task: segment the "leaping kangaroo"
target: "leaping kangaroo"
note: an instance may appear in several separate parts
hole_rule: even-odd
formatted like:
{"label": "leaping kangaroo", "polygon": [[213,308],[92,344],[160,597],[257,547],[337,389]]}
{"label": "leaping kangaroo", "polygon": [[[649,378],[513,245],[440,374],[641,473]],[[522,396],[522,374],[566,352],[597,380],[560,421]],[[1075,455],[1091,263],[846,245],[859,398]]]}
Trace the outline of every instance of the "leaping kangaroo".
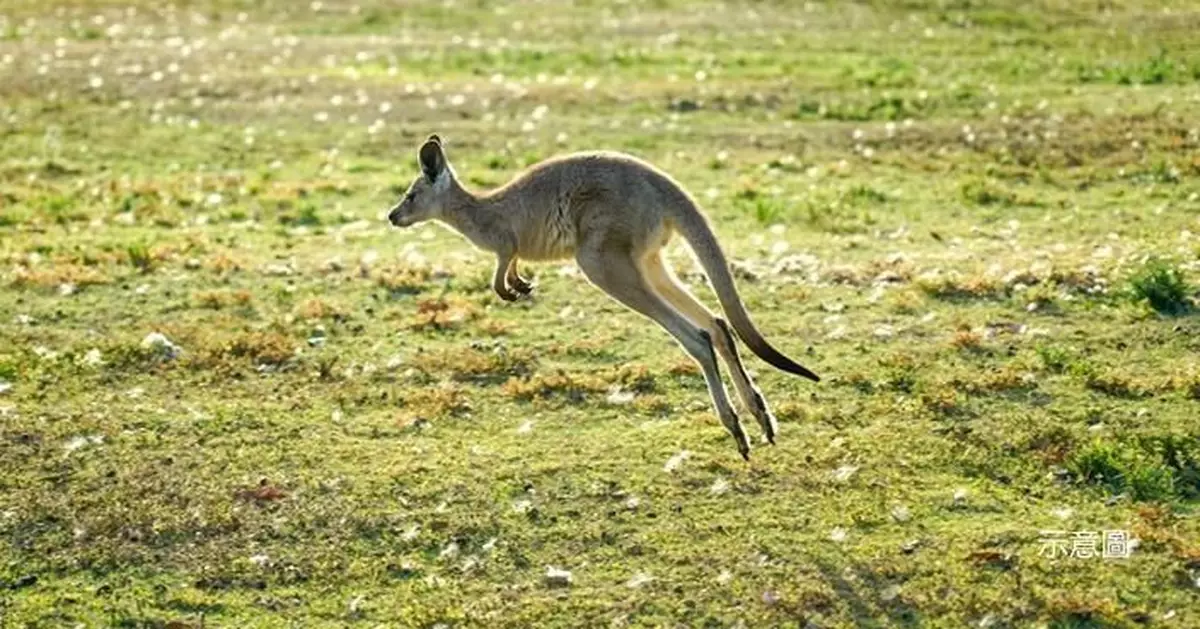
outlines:
{"label": "leaping kangaroo", "polygon": [[[750,445],[722,381],[715,353],[725,360],[742,403],[756,419],[769,443],[774,444],[778,426],[762,395],[743,367],[730,326],[755,354],[778,369],[819,382],[818,376],[769,345],[753,324],[737,292],[727,260],[712,228],[693,198],[674,179],[657,168],[630,155],[606,151],[568,154],[537,163],[498,189],[481,194],[463,188],[449,163],[438,135],[431,135],[418,150],[421,173],[387,216],[392,224],[402,228],[430,220],[442,222],[498,258],[491,286],[501,298],[510,301],[531,293],[535,285],[518,275],[516,260],[553,260],[573,257],[590,282],[635,312],[656,321],[673,336],[701,368],[718,417],[735,440],[740,455],[748,461]],[[680,284],[660,253],[676,231],[686,239],[711,283],[729,322],[717,317]]]}

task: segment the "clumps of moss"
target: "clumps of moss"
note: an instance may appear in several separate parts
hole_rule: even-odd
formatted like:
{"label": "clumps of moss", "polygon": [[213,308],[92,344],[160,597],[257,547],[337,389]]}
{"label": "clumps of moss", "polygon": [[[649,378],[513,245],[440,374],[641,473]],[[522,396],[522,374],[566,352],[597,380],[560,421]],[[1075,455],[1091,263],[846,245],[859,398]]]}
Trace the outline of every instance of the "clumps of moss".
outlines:
{"label": "clumps of moss", "polygon": [[701,376],[701,371],[698,365],[692,359],[681,359],[670,366],[666,370],[667,374],[676,377],[696,377]]}
{"label": "clumps of moss", "polygon": [[431,277],[429,269],[412,267],[396,268],[380,269],[376,277],[376,284],[386,290],[391,296],[410,295],[418,294],[428,288]]}
{"label": "clumps of moss", "polygon": [[1194,371],[1181,374],[1174,376],[1170,379],[1170,383],[1173,388],[1182,393],[1184,397],[1190,400],[1200,401],[1200,372]]}
{"label": "clumps of moss", "polygon": [[953,347],[961,351],[968,352],[979,352],[983,351],[983,336],[977,331],[968,328],[956,330],[950,342]]}
{"label": "clumps of moss", "polygon": [[511,349],[499,344],[489,349],[482,346],[472,346],[468,348],[425,353],[421,355],[419,362],[422,369],[429,373],[448,377],[455,381],[479,384],[501,384],[512,378],[527,376],[533,372],[535,360],[528,351]]}
{"label": "clumps of moss", "polygon": [[976,179],[964,183],[960,188],[960,194],[965,201],[977,206],[988,206],[1007,207],[1031,204],[1031,202],[1022,199],[1015,193],[994,182],[985,180]]}
{"label": "clumps of moss", "polygon": [[191,361],[192,366],[198,368],[215,368],[241,362],[248,362],[253,365],[282,366],[295,356],[295,344],[292,339],[281,333],[273,331],[252,331],[238,333],[209,346],[200,348]]}
{"label": "clumps of moss", "polygon": [[1118,442],[1108,441],[1095,441],[1075,451],[1067,460],[1067,470],[1080,482],[1101,487],[1113,494],[1128,494],[1132,499],[1142,501],[1167,501],[1178,498],[1189,499],[1200,496],[1200,439],[1193,435],[1170,434],[1142,436]]}
{"label": "clumps of moss", "polygon": [[920,369],[917,361],[912,355],[902,352],[897,352],[880,358],[878,362],[884,376],[878,383],[878,388],[904,393],[912,393],[918,384]]}
{"label": "clumps of moss", "polygon": [[224,252],[218,252],[206,257],[202,262],[203,268],[219,276],[223,276],[241,270],[245,268],[245,264],[232,256],[228,253]]}
{"label": "clumps of moss", "polygon": [[337,321],[343,321],[346,317],[346,313],[344,309],[338,305],[327,300],[318,297],[314,297],[306,300],[297,305],[295,309],[295,314],[301,318],[308,320],[331,319]]}
{"label": "clumps of moss", "polygon": [[421,300],[417,305],[416,312],[409,320],[406,327],[414,331],[430,331],[437,332],[457,329],[481,316],[481,311],[476,305],[466,300],[451,296]]}
{"label": "clumps of moss", "polygon": [[921,311],[924,299],[920,293],[911,289],[905,288],[905,289],[890,291],[885,299],[885,301],[890,311],[902,315],[914,315]]}
{"label": "clumps of moss", "polygon": [[624,390],[639,394],[646,394],[656,392],[658,388],[656,377],[645,365],[627,364],[619,367],[604,378],[611,383],[619,386]]}
{"label": "clumps of moss", "polygon": [[1158,258],[1150,258],[1128,278],[1128,291],[1131,299],[1137,303],[1144,303],[1158,313],[1171,316],[1183,315],[1194,310],[1195,306],[1190,295],[1196,291],[1189,284],[1183,272],[1178,266]]}
{"label": "clumps of moss", "polygon": [[972,395],[999,394],[1016,391],[1025,391],[1037,388],[1037,382],[1031,373],[1026,372],[1016,365],[1008,364],[996,368],[965,374],[953,379],[950,383],[959,390]]}
{"label": "clumps of moss", "polygon": [[129,264],[141,272],[146,273],[152,272],[157,262],[147,246],[142,243],[135,243],[127,246],[125,252]]}
{"label": "clumps of moss", "polygon": [[919,278],[916,283],[917,287],[930,297],[951,302],[960,301],[993,300],[1004,298],[1007,294],[1007,289],[1000,279],[988,275],[976,274],[963,276],[956,274],[941,274],[934,277],[927,277]]}
{"label": "clumps of moss", "polygon": [[586,400],[589,395],[607,391],[609,386],[604,380],[593,376],[558,371],[552,374],[539,374],[526,378],[513,378],[505,383],[502,390],[505,395],[520,401],[529,401],[554,398],[572,403],[580,403]]}
{"label": "clumps of moss", "polygon": [[406,417],[403,421],[409,423],[417,418],[430,419],[444,417],[457,417],[468,413],[472,408],[468,396],[461,387],[450,381],[439,386],[420,388],[402,397],[400,403],[405,412]]}
{"label": "clumps of moss", "polygon": [[945,417],[961,415],[965,409],[965,396],[958,392],[954,387],[947,385],[936,385],[926,387],[919,393],[918,399],[924,408],[935,415]]}
{"label": "clumps of moss", "polygon": [[36,289],[55,288],[67,285],[79,288],[110,283],[113,279],[97,267],[70,263],[48,265],[30,266],[17,266],[10,276],[9,285],[13,288],[21,289],[32,288]]}
{"label": "clumps of moss", "polygon": [[613,369],[589,374],[571,373],[560,370],[550,374],[537,374],[527,377],[511,379],[504,384],[503,391],[505,395],[521,401],[548,399],[564,400],[570,403],[581,403],[593,394],[607,393],[611,396],[615,392],[622,392],[633,395],[646,395],[658,391],[658,384],[655,375],[643,365],[623,365]]}
{"label": "clumps of moss", "polygon": [[1127,622],[1122,614],[1110,600],[1083,597],[1068,595],[1054,597],[1047,601],[1045,615],[1051,619],[1049,626],[1062,629],[1075,628],[1101,628],[1125,626]]}
{"label": "clumps of moss", "polygon": [[1138,399],[1153,396],[1156,388],[1129,375],[1116,370],[1107,370],[1105,371],[1093,371],[1085,375],[1084,385],[1089,389],[1113,397],[1132,399]]}
{"label": "clumps of moss", "polygon": [[1074,351],[1060,346],[1050,345],[1040,345],[1036,349],[1041,368],[1049,373],[1060,374],[1076,369],[1078,365],[1084,365],[1079,360]]}
{"label": "clumps of moss", "polygon": [[252,305],[253,295],[250,291],[243,289],[237,290],[213,290],[199,291],[193,294],[192,299],[193,304],[198,308],[217,310],[234,307],[246,308]]}

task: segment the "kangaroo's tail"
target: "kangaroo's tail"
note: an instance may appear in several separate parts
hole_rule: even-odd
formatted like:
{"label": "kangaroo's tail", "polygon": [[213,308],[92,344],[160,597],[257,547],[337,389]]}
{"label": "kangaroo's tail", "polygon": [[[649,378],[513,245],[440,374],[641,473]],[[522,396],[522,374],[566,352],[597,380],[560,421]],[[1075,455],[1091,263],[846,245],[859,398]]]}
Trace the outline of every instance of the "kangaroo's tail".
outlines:
{"label": "kangaroo's tail", "polygon": [[680,203],[673,204],[672,218],[678,230],[688,242],[709,279],[722,307],[732,326],[738,335],[755,354],[778,369],[817,381],[821,380],[815,373],[794,361],[769,344],[754,325],[736,289],[727,259],[709,223],[693,201],[680,190]]}

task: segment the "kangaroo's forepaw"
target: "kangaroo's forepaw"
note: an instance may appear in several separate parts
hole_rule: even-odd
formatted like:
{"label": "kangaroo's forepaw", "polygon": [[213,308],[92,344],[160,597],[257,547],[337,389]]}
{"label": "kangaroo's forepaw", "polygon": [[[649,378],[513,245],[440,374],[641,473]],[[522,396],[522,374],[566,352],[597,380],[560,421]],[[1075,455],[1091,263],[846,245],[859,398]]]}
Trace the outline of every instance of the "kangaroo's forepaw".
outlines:
{"label": "kangaroo's forepaw", "polygon": [[535,284],[519,277],[513,279],[511,288],[516,292],[522,295],[528,296],[532,293],[535,287]]}

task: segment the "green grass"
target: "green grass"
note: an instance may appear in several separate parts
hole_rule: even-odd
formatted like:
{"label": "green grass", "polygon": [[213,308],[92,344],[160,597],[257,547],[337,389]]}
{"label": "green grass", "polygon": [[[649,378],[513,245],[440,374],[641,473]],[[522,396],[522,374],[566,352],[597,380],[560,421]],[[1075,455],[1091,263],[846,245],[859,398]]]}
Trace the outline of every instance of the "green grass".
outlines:
{"label": "green grass", "polygon": [[1169,315],[1177,315],[1189,312],[1193,308],[1191,294],[1195,292],[1188,284],[1185,273],[1180,269],[1160,259],[1154,258],[1145,263],[1142,268],[1136,271],[1129,279],[1130,291],[1135,301],[1143,302],[1157,312]]}
{"label": "green grass", "polygon": [[[11,0],[0,11],[0,442],[0,627],[562,626],[1069,627],[1197,626],[1200,567],[1200,317],[1200,144],[1195,3],[854,2],[489,2],[423,3],[202,0],[166,9],[146,1]],[[436,131],[464,181],[499,186],[524,166],[566,150],[628,150],[667,169],[703,203],[736,267],[740,291],[767,338],[824,377],[818,385],[777,372],[743,352],[781,423],[778,446],[757,443],[745,464],[710,409],[702,377],[670,338],[587,285],[568,261],[521,267],[539,280],[534,299],[508,304],[490,293],[491,260],[437,225],[397,231],[382,216],[415,174],[418,142]],[[1126,531],[1138,542],[1129,559],[1048,558],[1042,532]],[[683,278],[699,283],[684,246],[668,251]]]}

